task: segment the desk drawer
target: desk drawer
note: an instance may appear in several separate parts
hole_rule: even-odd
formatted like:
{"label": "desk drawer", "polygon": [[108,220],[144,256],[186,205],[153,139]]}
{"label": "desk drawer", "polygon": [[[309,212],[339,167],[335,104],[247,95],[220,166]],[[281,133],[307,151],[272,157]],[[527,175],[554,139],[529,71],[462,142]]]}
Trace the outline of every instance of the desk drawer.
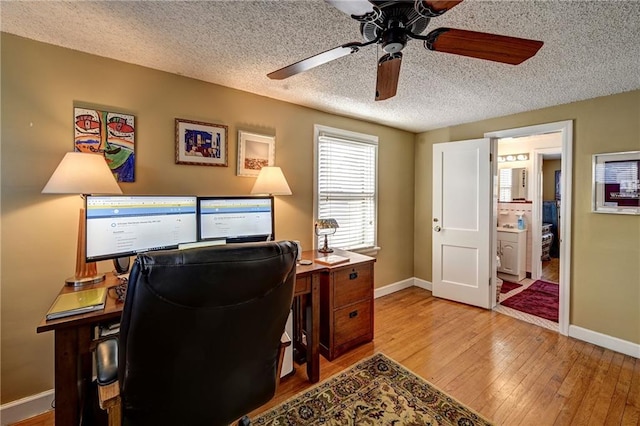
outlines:
{"label": "desk drawer", "polygon": [[367,341],[372,339],[372,300],[368,300],[334,311],[334,324],[335,328],[334,343],[335,347],[345,347],[345,344],[354,341]]}
{"label": "desk drawer", "polygon": [[363,300],[372,298],[373,288],[373,265],[371,263],[363,265],[358,265],[350,266],[334,271],[334,308],[337,309]]}
{"label": "desk drawer", "polygon": [[307,275],[303,277],[296,277],[296,281],[294,291],[294,295],[304,294],[312,292],[311,291],[311,285],[312,277],[311,275]]}

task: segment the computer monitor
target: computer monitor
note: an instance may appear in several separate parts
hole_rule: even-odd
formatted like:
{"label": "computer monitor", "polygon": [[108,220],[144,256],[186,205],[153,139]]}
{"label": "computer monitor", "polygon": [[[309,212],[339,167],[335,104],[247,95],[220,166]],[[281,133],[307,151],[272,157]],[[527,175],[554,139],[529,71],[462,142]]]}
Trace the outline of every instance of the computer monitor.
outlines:
{"label": "computer monitor", "polygon": [[228,243],[235,243],[269,241],[275,239],[274,220],[274,200],[272,196],[219,196],[217,197],[198,197],[198,237],[200,241],[209,240],[224,240]]}
{"label": "computer monitor", "polygon": [[177,248],[180,243],[193,242],[197,240],[196,196],[144,196],[132,195],[100,196],[88,195],[86,199],[85,217],[86,221],[86,262],[129,256],[145,251]]}

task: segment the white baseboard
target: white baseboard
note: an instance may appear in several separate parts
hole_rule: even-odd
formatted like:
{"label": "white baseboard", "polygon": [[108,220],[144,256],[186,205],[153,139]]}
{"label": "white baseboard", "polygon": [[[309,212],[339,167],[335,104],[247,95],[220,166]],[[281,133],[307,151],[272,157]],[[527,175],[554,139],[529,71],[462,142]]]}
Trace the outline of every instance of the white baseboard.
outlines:
{"label": "white baseboard", "polygon": [[429,291],[432,291],[432,283],[428,281],[413,277],[414,283],[414,285],[418,287],[422,288]]}
{"label": "white baseboard", "polygon": [[378,288],[374,289],[374,298],[377,298],[388,295],[393,293],[410,287],[414,285],[414,278],[409,278],[404,280],[394,283]]}
{"label": "white baseboard", "polygon": [[7,403],[0,406],[0,424],[3,426],[23,420],[43,413],[52,409],[52,404],[55,397],[54,390],[52,389],[47,391]]}
{"label": "white baseboard", "polygon": [[584,341],[618,352],[637,358],[640,358],[640,344],[638,344],[597,332],[574,325],[569,325],[569,336]]}
{"label": "white baseboard", "polygon": [[396,292],[410,287],[415,286],[431,291],[432,287],[431,283],[427,281],[413,277],[404,280],[381,287],[374,290],[374,298],[377,298],[391,294]]}

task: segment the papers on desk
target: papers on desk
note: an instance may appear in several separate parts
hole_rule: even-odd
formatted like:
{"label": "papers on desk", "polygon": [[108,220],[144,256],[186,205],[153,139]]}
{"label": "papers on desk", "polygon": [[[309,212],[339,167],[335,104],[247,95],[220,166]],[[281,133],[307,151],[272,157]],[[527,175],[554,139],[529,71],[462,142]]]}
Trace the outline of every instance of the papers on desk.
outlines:
{"label": "papers on desk", "polygon": [[46,320],[51,320],[85,313],[104,309],[107,292],[107,288],[99,288],[76,291],[68,293],[61,294],[57,297],[46,315]]}
{"label": "papers on desk", "polygon": [[327,255],[329,256],[319,257],[314,260],[317,263],[330,266],[342,263],[347,262],[350,260],[348,257],[345,257],[337,255]]}

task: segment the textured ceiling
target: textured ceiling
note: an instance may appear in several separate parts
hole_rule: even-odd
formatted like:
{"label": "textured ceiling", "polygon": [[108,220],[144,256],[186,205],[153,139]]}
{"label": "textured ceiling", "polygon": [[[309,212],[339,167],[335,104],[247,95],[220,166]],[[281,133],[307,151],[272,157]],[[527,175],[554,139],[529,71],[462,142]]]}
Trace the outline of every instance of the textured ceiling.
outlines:
{"label": "textured ceiling", "polygon": [[378,48],[374,45],[286,80],[276,81],[267,78],[266,74],[289,64],[348,42],[361,40],[358,23],[321,0],[293,1],[73,1],[4,1],[0,4],[1,30],[32,39],[210,82],[338,114],[362,119],[416,132],[551,106],[640,88],[640,1],[490,1],[466,0],[442,16],[432,19],[425,33],[442,26],[541,40],[545,43],[536,56],[518,66],[513,66],[425,50],[419,40],[409,41],[404,53],[397,96],[385,101],[374,102]]}

